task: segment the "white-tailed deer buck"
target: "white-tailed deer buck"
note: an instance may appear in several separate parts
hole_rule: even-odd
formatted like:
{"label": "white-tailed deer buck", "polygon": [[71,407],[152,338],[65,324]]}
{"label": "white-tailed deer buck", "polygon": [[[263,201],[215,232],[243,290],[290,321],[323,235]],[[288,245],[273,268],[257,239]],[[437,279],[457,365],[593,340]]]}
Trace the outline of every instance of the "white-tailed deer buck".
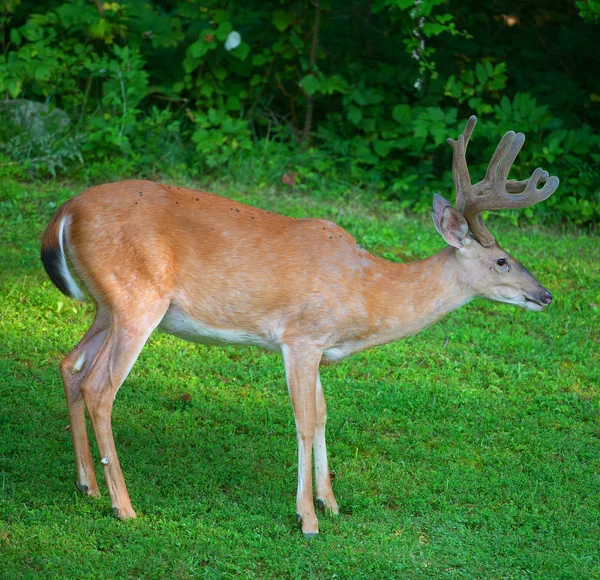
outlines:
{"label": "white-tailed deer buck", "polygon": [[511,166],[525,141],[522,133],[507,132],[498,145],[483,180],[472,186],[464,153],[477,119],[472,116],[457,141],[448,139],[453,148],[453,175],[457,194],[456,209],[439,194],[433,200],[433,222],[448,246],[433,256],[414,263],[392,263],[367,253],[348,233],[330,221],[318,219],[291,219],[207,193],[145,181],[127,181],[98,186],[87,190],[61,206],[43,235],[41,258],[51,280],[65,295],[82,300],[85,296],[68,269],[67,258],[98,309],[94,322],[81,341],[61,364],[74,445],[78,488],[92,497],[99,493],[86,430],[84,403],[91,418],[114,511],[120,519],[135,517],[118,459],[111,426],[112,401],[151,333],[157,328],[187,340],[216,345],[257,345],[282,353],[297,428],[298,458],[297,516],[307,537],[319,532],[313,499],[311,459],[314,452],[317,506],[338,514],[330,479],[325,438],[326,404],[319,376],[319,364],[336,362],[355,352],[413,335],[477,296],[539,310],[551,303],[552,296],[522,265],[500,247],[484,225],[480,215],[483,210],[526,207],[548,198],[560,181],[539,168],[525,181],[506,180]]}

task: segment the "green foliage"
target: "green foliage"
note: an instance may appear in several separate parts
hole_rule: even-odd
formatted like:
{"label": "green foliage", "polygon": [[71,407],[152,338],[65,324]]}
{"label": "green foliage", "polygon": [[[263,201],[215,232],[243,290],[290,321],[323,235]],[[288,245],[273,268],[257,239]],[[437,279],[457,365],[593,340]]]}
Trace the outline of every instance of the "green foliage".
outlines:
{"label": "green foliage", "polygon": [[584,20],[593,21],[595,22],[600,21],[600,0],[580,0],[575,2],[576,5],[579,10],[580,15]]}
{"label": "green foliage", "polygon": [[[450,152],[443,140],[459,133],[470,113],[481,118],[469,156],[477,175],[504,130],[525,131],[530,139],[515,168],[521,179],[539,164],[560,177],[563,184],[551,202],[525,212],[533,219],[550,216],[583,224],[596,222],[600,216],[600,178],[597,167],[600,89],[597,75],[589,74],[595,67],[599,12],[597,1],[539,0],[518,10],[505,0],[487,6],[473,0],[377,0],[367,5],[357,0],[229,2],[191,0],[171,2],[65,0],[56,2],[7,1],[0,10],[4,50],[0,56],[0,90],[7,99],[24,99],[56,106],[67,113],[71,124],[58,141],[21,131],[22,144],[5,135],[3,151],[12,162],[25,163],[34,171],[79,171],[81,175],[101,177],[103,167],[124,175],[185,169],[191,174],[225,175],[239,163],[240,156],[259,162],[276,141],[278,151],[289,158],[286,169],[302,176],[316,171],[303,165],[318,158],[322,177],[339,178],[397,200],[404,206],[422,210],[437,189],[451,197]],[[28,139],[42,152],[34,158],[54,158],[61,162],[33,163],[23,150]],[[585,145],[575,137],[586,135]]]}

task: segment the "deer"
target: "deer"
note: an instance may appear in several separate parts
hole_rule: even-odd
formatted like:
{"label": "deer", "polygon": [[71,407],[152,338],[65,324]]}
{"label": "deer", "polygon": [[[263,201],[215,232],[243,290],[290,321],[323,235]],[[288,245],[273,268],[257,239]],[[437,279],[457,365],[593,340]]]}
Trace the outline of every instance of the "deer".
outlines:
{"label": "deer", "polygon": [[[416,262],[396,263],[374,256],[360,246],[352,236],[333,222],[321,219],[286,217],[205,192],[134,179],[91,187],[61,205],[42,236],[41,260],[51,281],[64,295],[79,300],[91,298],[97,309],[90,329],[60,364],[69,415],[79,491],[93,497],[99,493],[86,427],[85,408],[91,421],[114,514],[122,520],[136,517],[125,483],[112,432],[111,415],[116,394],[155,328],[188,341],[214,345],[256,345],[282,354],[296,426],[298,457],[296,517],[307,539],[320,532],[315,507],[331,514],[340,513],[332,487],[325,436],[327,413],[319,369],[368,348],[412,336],[476,297],[539,311],[551,304],[552,296],[525,267],[500,247],[482,220],[482,211],[527,207],[547,199],[558,188],[559,180],[538,167],[527,180],[507,180],[512,165],[524,143],[524,135],[510,130],[500,139],[483,179],[472,185],[466,159],[467,146],[477,120],[472,115],[457,140],[447,139],[453,149],[452,172],[456,195],[455,207],[438,193],[433,198],[433,223],[447,245],[436,254]],[[312,456],[313,452],[316,496],[313,501]]]}

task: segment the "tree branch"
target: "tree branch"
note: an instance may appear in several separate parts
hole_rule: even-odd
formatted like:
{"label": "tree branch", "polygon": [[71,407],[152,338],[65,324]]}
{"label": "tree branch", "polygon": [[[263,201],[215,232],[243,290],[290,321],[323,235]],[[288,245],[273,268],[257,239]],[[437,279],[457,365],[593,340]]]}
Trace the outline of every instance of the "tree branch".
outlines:
{"label": "tree branch", "polygon": [[[315,74],[316,58],[319,40],[319,33],[321,10],[320,0],[316,0],[314,5],[315,7],[315,17],[313,26],[313,30],[309,64],[310,66],[310,73]],[[310,143],[310,134],[312,126],[312,122],[314,107],[314,95],[309,95],[305,92],[307,100],[307,105],[305,115],[305,119],[302,140],[306,147],[308,147]]]}

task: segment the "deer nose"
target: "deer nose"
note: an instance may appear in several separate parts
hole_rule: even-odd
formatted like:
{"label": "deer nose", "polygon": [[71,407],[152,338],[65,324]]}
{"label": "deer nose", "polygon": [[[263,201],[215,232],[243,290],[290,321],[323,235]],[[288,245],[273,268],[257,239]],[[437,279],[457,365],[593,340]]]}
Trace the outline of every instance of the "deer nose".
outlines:
{"label": "deer nose", "polygon": [[553,298],[550,292],[549,291],[544,289],[542,296],[542,300],[544,304],[548,305],[552,302]]}

